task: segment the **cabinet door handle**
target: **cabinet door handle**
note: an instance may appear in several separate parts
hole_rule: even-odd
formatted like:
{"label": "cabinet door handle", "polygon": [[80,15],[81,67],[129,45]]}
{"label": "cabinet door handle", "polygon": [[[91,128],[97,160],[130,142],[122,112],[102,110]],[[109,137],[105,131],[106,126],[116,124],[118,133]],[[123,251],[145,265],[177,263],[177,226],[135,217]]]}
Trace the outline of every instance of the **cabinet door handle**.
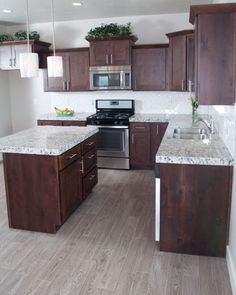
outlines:
{"label": "cabinet door handle", "polygon": [[95,157],[95,154],[93,154],[88,157],[90,159],[91,159]]}
{"label": "cabinet door handle", "polygon": [[135,129],[140,129],[144,130],[146,128],[142,126],[136,126]]}
{"label": "cabinet door handle", "polygon": [[83,173],[81,174],[84,174],[84,163],[82,159],[81,164],[81,170],[79,170]]}
{"label": "cabinet door handle", "polygon": [[156,132],[158,136],[159,133],[159,125],[157,123]]}
{"label": "cabinet door handle", "polygon": [[94,174],[90,176],[89,179],[91,181],[95,178],[95,174]]}
{"label": "cabinet door handle", "polygon": [[14,60],[13,58],[14,62],[14,67],[16,67],[16,50],[14,48]]}
{"label": "cabinet door handle", "polygon": [[69,156],[68,155],[68,159],[72,159],[75,158],[78,154],[79,153],[74,153],[76,154],[73,154]]}
{"label": "cabinet door handle", "polygon": [[131,139],[132,146],[134,143],[134,134],[132,134]]}
{"label": "cabinet door handle", "polygon": [[112,65],[113,63],[113,54],[110,54],[110,61]]}
{"label": "cabinet door handle", "polygon": [[70,90],[70,81],[67,81],[66,84],[66,89],[67,91]]}
{"label": "cabinet door handle", "polygon": [[135,78],[134,83],[134,88],[136,91],[137,87],[137,82]]}
{"label": "cabinet door handle", "polygon": [[191,92],[192,92],[192,82],[193,81],[189,80],[188,87],[188,91]]}
{"label": "cabinet door handle", "polygon": [[9,66],[12,67],[12,59],[10,57],[9,62]]}
{"label": "cabinet door handle", "polygon": [[63,83],[63,90],[67,90],[67,82],[65,80]]}
{"label": "cabinet door handle", "polygon": [[109,64],[109,57],[107,53],[106,56],[106,64]]}
{"label": "cabinet door handle", "polygon": [[95,143],[94,142],[90,142],[86,145],[91,146]]}
{"label": "cabinet door handle", "polygon": [[182,92],[184,89],[184,80],[183,79],[181,84],[182,86]]}

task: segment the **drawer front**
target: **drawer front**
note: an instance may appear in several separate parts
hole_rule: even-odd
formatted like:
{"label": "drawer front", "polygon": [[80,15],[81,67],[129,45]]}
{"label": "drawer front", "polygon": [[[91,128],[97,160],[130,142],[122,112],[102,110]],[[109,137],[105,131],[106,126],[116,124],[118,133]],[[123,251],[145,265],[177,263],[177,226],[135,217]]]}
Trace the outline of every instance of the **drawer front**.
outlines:
{"label": "drawer front", "polygon": [[70,164],[76,160],[80,157],[81,157],[81,145],[77,145],[63,154],[59,156],[59,169],[61,170],[63,169]]}
{"label": "drawer front", "polygon": [[83,155],[90,151],[91,150],[95,148],[96,148],[96,135],[90,137],[82,143],[82,153]]}
{"label": "drawer front", "polygon": [[57,120],[38,120],[37,123],[39,126],[62,126],[62,123],[64,122]]}
{"label": "drawer front", "polygon": [[83,174],[86,175],[92,167],[95,167],[97,163],[97,155],[95,147],[94,149],[93,149],[84,155],[83,156]]}
{"label": "drawer front", "polygon": [[150,132],[150,123],[132,123],[131,122],[130,127],[131,132]]}
{"label": "drawer front", "polygon": [[86,126],[86,121],[63,121],[63,126]]}
{"label": "drawer front", "polygon": [[88,174],[88,175],[83,178],[83,196],[84,198],[91,192],[93,188],[97,183],[98,179],[97,178],[97,167],[96,167],[89,173]]}

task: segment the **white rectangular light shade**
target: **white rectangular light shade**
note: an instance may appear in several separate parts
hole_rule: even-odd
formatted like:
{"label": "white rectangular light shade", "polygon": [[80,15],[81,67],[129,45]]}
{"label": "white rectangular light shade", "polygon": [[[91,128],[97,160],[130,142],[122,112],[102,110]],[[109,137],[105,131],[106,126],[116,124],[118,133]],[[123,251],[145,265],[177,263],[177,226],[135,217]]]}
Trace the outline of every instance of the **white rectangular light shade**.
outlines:
{"label": "white rectangular light shade", "polygon": [[48,58],[47,56],[47,61],[48,77],[63,77],[63,60],[62,56],[49,56]]}
{"label": "white rectangular light shade", "polygon": [[21,77],[24,78],[38,77],[39,67],[39,61],[38,54],[36,53],[20,53],[20,69]]}

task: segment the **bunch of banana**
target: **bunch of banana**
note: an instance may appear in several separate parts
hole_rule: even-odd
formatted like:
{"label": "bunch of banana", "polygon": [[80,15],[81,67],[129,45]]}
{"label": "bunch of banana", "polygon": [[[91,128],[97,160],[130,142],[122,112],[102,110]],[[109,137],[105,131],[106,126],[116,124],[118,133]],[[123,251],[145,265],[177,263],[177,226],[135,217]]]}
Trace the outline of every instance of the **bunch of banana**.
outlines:
{"label": "bunch of banana", "polygon": [[56,107],[54,107],[55,110],[58,115],[73,115],[74,114],[74,110],[71,110],[67,108],[61,109],[60,109]]}

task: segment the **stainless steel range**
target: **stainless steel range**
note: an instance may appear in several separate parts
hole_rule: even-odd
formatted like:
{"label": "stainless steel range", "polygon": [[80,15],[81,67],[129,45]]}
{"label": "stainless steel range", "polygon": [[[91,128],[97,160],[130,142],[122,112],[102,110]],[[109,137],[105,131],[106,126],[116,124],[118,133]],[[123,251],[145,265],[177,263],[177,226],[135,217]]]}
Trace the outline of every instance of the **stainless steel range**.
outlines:
{"label": "stainless steel range", "polygon": [[134,100],[96,100],[96,114],[93,115],[87,118],[87,125],[97,125],[99,128],[99,132],[97,136],[97,145],[98,167],[101,168],[124,169],[130,169],[129,148],[129,117],[134,114]]}

